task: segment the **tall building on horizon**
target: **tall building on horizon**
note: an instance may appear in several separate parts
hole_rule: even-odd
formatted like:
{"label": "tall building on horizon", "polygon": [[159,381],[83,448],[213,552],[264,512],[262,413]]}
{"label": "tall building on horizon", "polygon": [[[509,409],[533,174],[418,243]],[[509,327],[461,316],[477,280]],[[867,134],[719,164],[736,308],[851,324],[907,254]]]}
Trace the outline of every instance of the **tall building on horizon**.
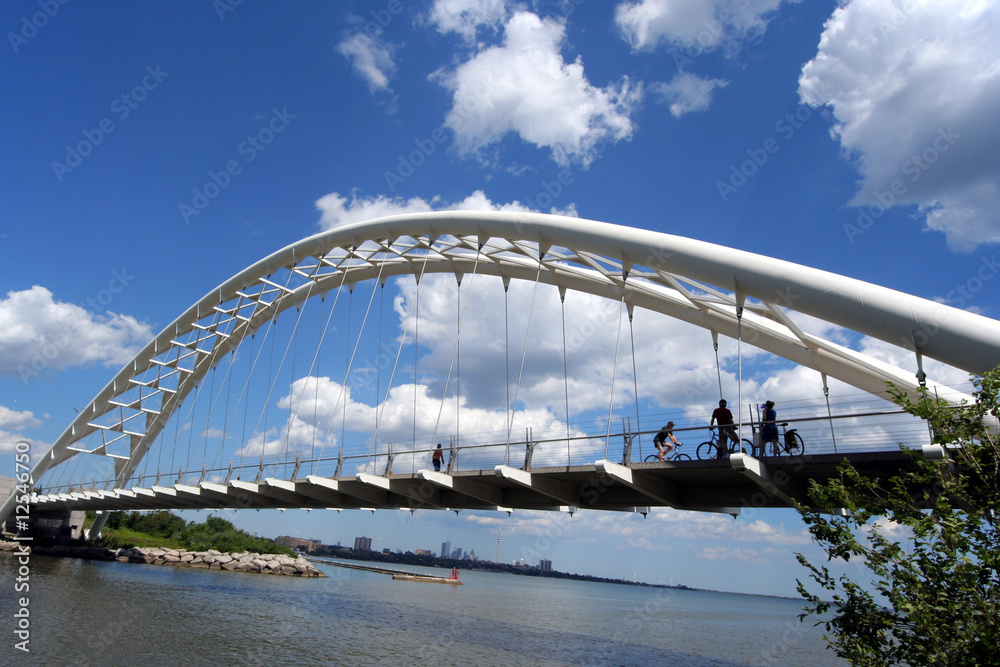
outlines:
{"label": "tall building on horizon", "polygon": [[451,545],[450,541],[446,541],[442,543],[440,555],[441,558],[446,558],[450,556],[451,552]]}
{"label": "tall building on horizon", "polygon": [[362,536],[360,537],[356,537],[354,545],[354,551],[370,551],[371,547],[372,539],[367,537]]}

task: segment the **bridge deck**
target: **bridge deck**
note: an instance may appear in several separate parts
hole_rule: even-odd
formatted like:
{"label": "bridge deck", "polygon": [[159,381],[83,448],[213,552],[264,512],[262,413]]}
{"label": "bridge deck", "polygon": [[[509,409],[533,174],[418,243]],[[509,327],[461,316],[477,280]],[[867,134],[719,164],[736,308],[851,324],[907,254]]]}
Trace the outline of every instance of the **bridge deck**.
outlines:
{"label": "bridge deck", "polygon": [[415,473],[380,476],[366,474],[337,478],[311,476],[287,480],[270,478],[256,482],[231,480],[224,484],[204,482],[197,485],[179,485],[111,491],[81,489],[66,493],[32,496],[36,510],[85,510],[286,509],[297,508],[358,509],[549,510],[576,508],[638,512],[653,506],[669,506],[679,509],[735,513],[747,507],[790,507],[793,501],[805,502],[809,479],[822,481],[837,475],[837,465],[846,458],[865,475],[884,478],[909,465],[910,458],[902,451],[877,452],[764,458],[759,460],[736,454],[728,460],[637,463],[626,466],[603,460],[591,465],[533,468],[527,471],[507,466],[448,474],[421,469]]}

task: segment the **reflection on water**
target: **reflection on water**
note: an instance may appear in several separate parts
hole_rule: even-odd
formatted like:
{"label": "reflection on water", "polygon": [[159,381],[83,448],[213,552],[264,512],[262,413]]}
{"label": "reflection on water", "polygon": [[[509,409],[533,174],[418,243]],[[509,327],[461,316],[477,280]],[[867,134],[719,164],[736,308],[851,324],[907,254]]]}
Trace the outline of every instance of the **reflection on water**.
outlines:
{"label": "reflection on water", "polygon": [[[381,665],[385,664],[482,665],[842,665],[823,643],[820,630],[796,620],[803,604],[795,600],[581,582],[462,571],[463,587],[394,581],[386,575],[319,565],[329,579],[308,579],[33,556],[30,576],[31,664],[122,665],[276,665]],[[12,583],[0,598],[5,637],[13,637],[12,615],[16,604]],[[17,559],[0,555],[0,578],[13,583]],[[13,655],[13,638],[0,655]]]}

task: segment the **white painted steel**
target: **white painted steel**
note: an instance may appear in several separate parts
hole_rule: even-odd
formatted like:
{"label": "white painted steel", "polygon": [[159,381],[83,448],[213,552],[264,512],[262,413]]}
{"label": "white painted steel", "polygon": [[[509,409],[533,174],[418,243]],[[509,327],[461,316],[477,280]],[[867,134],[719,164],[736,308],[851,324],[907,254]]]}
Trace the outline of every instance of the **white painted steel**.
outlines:
{"label": "white painted steel", "polygon": [[[239,342],[284,310],[341,285],[423,272],[477,273],[533,281],[619,300],[624,288],[627,305],[652,310],[734,338],[737,334],[737,307],[743,307],[741,340],[874,394],[885,395],[886,381],[911,390],[917,387],[918,354],[978,375],[1000,363],[1000,322],[925,299],[825,271],[693,239],[595,221],[533,213],[450,211],[392,216],[346,226],[311,236],[280,250],[244,269],[199,300],[155,337],[84,408],[31,471],[36,484],[47,470],[82,451],[108,457],[114,462],[113,488],[126,483],[168,419],[214,365],[237,348]],[[799,329],[789,313],[801,313],[914,352],[912,368],[898,368]],[[952,402],[966,398],[929,380],[927,385]],[[102,444],[89,450],[81,446],[85,438],[100,431]],[[13,506],[13,495],[0,508],[0,520],[7,518]],[[281,272],[295,279],[288,288],[272,276]],[[137,397],[125,398],[141,384]],[[196,332],[195,342],[184,340]]]}

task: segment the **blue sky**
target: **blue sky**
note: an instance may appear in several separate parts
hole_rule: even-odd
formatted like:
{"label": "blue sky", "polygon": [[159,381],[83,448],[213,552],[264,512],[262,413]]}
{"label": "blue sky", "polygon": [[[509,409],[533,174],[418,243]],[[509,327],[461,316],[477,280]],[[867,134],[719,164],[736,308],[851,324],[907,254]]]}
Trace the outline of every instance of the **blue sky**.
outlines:
{"label": "blue sky", "polygon": [[[213,287],[274,250],[324,229],[389,213],[451,208],[534,209],[688,236],[828,270],[997,318],[996,243],[1000,238],[999,9],[991,2],[696,0],[513,2],[502,0],[262,3],[202,0],[148,5],[13,0],[0,6],[1,58],[0,254],[4,263],[0,313],[0,452],[23,440],[43,452],[76,413],[147,340]],[[443,540],[492,558],[503,525],[503,559],[549,557],[557,569],[749,592],[793,593],[794,550],[816,553],[794,512],[749,512],[739,519],[659,510],[648,518],[597,513],[539,514],[289,512],[238,514],[237,524],[266,535],[290,534],[349,544],[357,534],[373,537],[375,547],[438,549]],[[707,335],[656,324],[638,339],[659,379],[644,409],[698,420],[695,409],[671,393],[670,378],[715,361]],[[801,372],[758,355],[747,371],[745,394],[791,401],[820,397],[820,383],[788,388]],[[726,384],[735,388],[733,346],[723,346]],[[830,386],[843,404],[865,403],[848,386]],[[897,351],[871,346],[870,351],[898,364],[911,364]],[[960,383],[963,373],[930,365],[944,383]],[[421,351],[430,362],[445,352],[429,336]],[[406,303],[413,286],[400,283],[392,293]],[[454,317],[444,306],[421,317]]]}

